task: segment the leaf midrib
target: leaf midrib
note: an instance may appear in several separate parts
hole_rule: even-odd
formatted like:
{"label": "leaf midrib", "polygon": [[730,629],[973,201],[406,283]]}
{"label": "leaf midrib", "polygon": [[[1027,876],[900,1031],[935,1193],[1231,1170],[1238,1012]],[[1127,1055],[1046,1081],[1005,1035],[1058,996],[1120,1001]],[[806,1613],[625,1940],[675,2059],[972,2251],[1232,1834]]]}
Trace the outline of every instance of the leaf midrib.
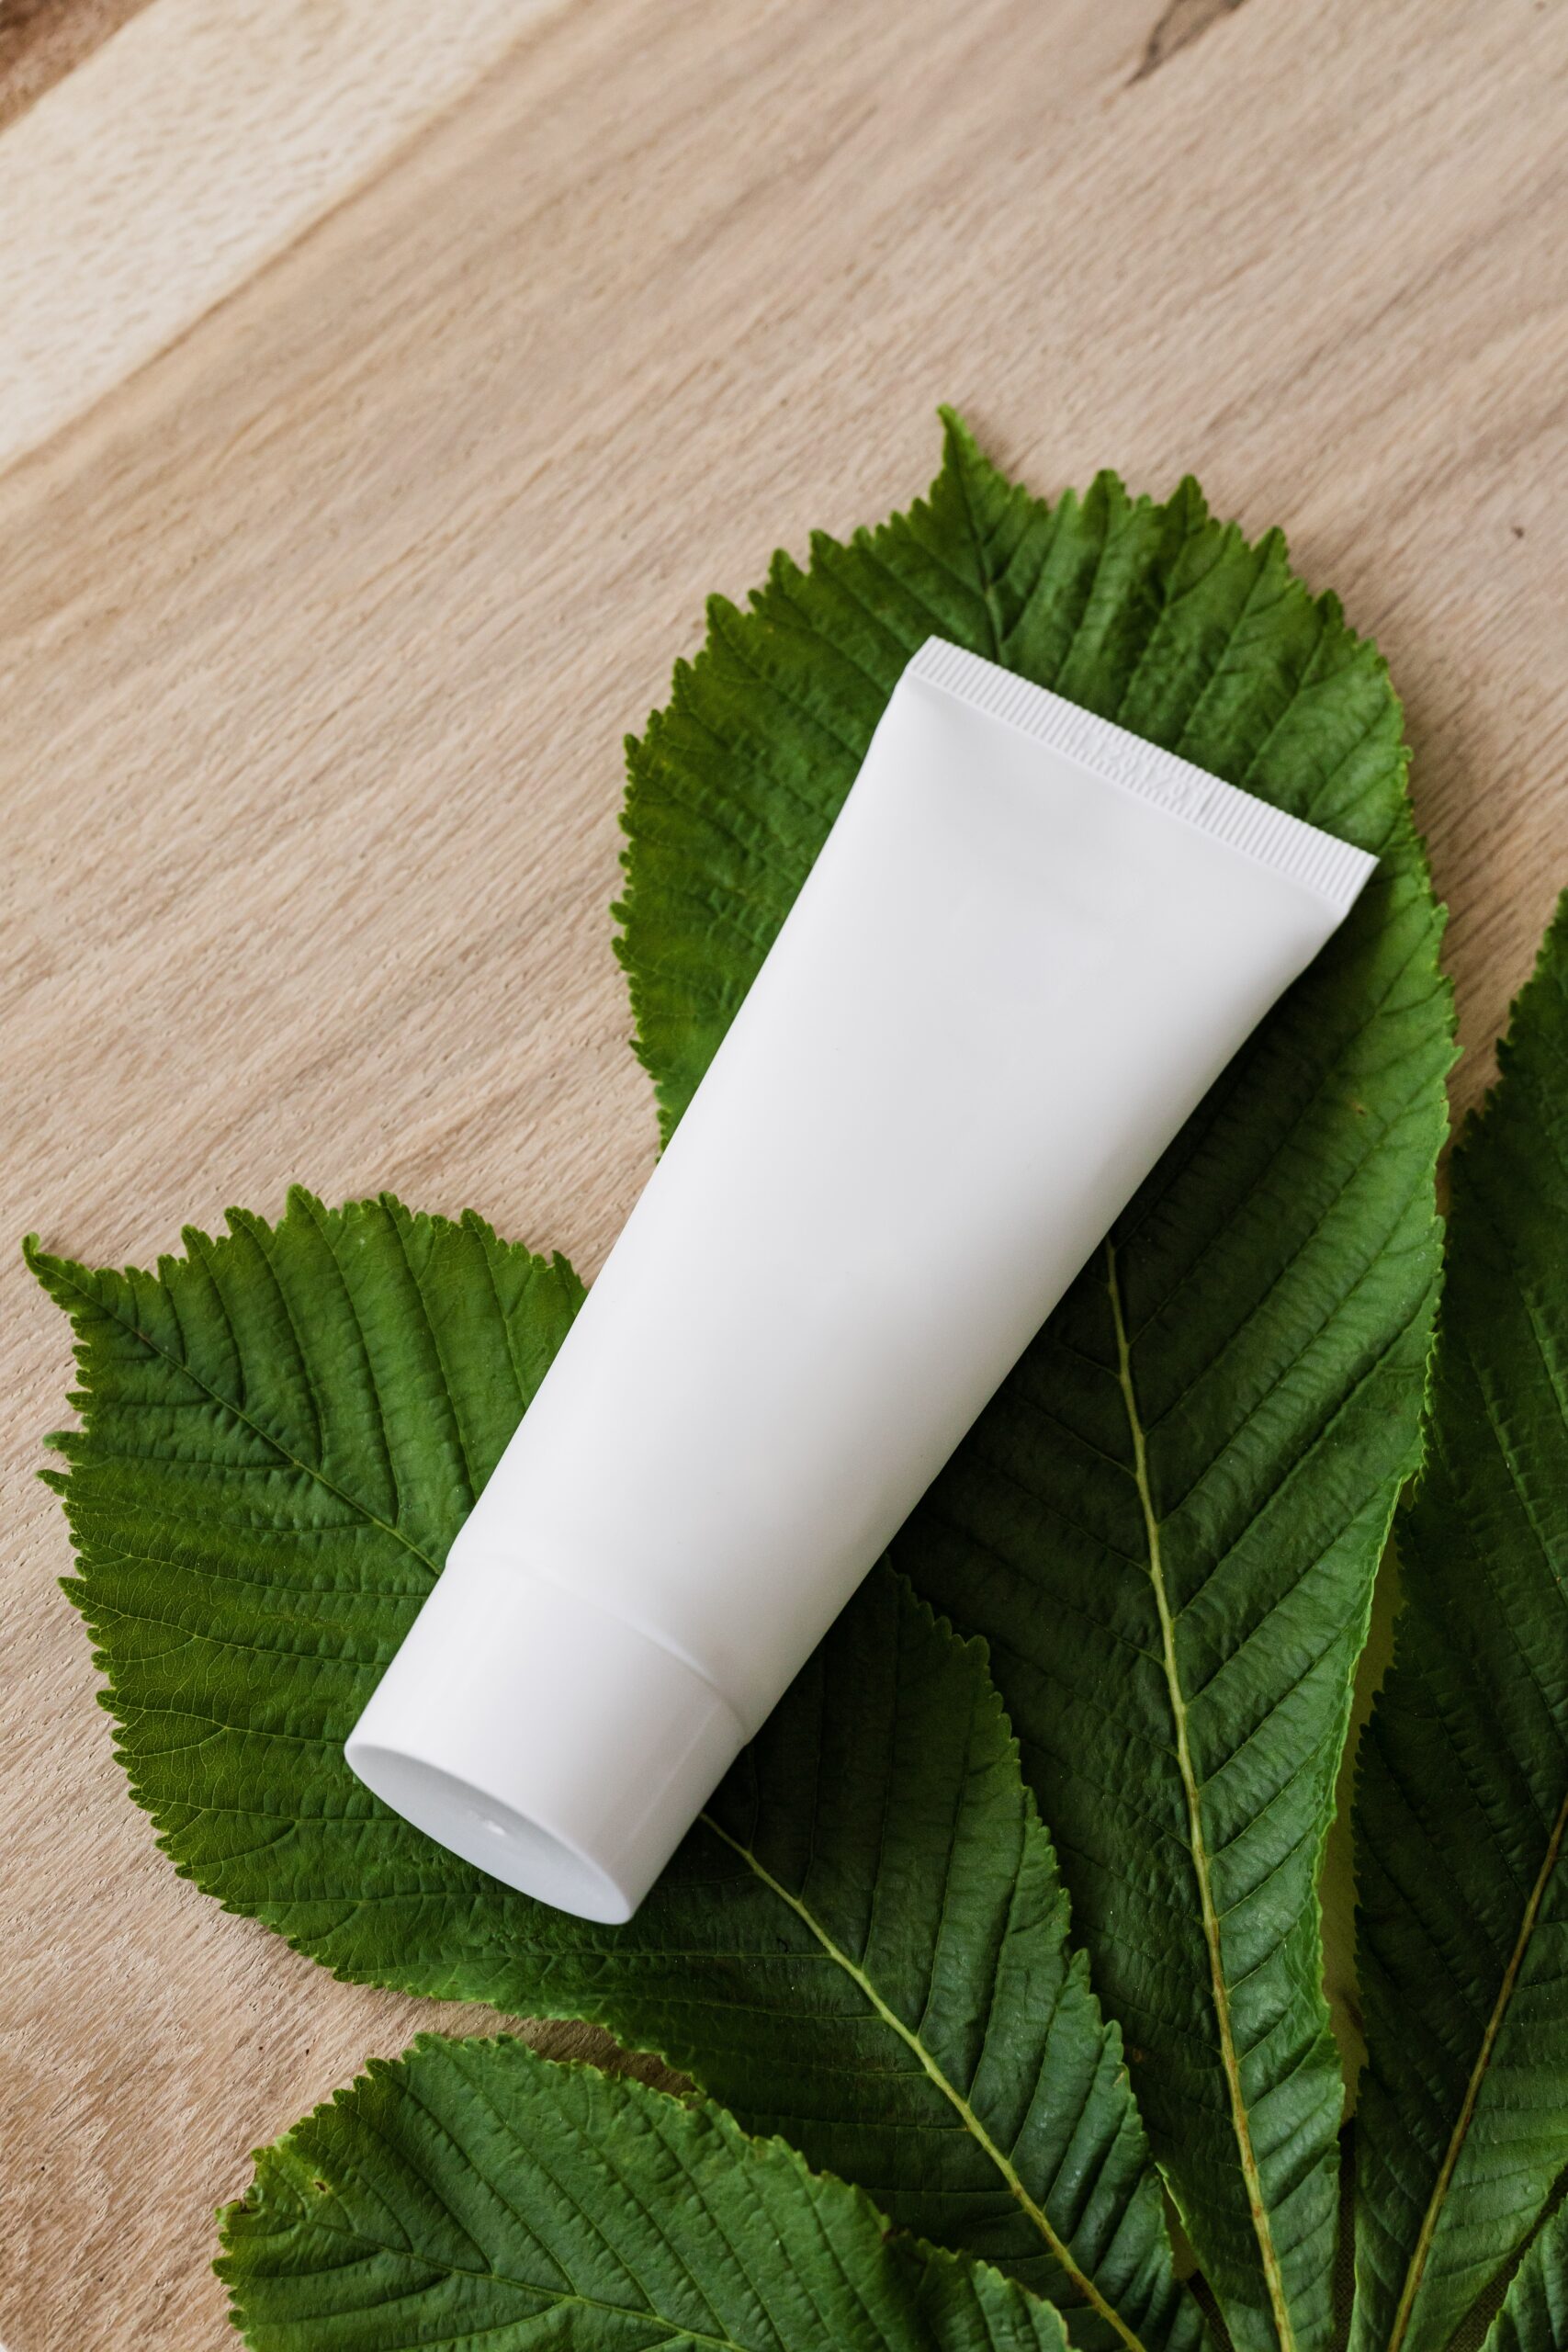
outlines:
{"label": "leaf midrib", "polygon": [[1007,2188],[1043,2239],[1059,2266],[1088,2303],[1115,2332],[1129,2352],[1146,2352],[1142,2341],[1082,2268],[1068,2245],[1060,2237],[1045,2211],[1030,2193],[1011,2161],[992,2138],[971,2103],[948,2077],[916,2031],[908,2028],[880,1995],[873,1980],[831,1937],[808,1906],[769,1872],[755,1853],[723,1828],[705,1810],[698,1819],[744,1862],[778,1900],[795,1915],[829,1957],[860,1990],[886,2027],[911,2052],[932,2084],[951,2104],[966,2131],[996,2168]]}
{"label": "leaf midrib", "polygon": [[[175,1354],[136,1321],[77,1281],[68,1262],[54,1258],[50,1262],[66,1286],[89,1307],[106,1316],[169,1365],[194,1382],[210,1399],[244,1426],[290,1466],[311,1478],[367,1522],[385,1532],[437,1576],[441,1566],[395,1523],[385,1520],[317,1465],[300,1455],[206,1376],[187,1358]],[[90,1430],[92,1412],[90,1405],[85,1420]]]}
{"label": "leaf midrib", "polygon": [[[729,2334],[716,2336],[697,2332],[681,2322],[668,2320],[650,2309],[612,2303],[586,2294],[574,2287],[565,2290],[549,2288],[491,2267],[480,2269],[423,2253],[416,2248],[400,2247],[344,2222],[333,2222],[300,2206],[294,2218],[298,2223],[406,2262],[412,2262],[436,2278],[458,2278],[513,2290],[555,2308],[577,2307],[651,2324],[679,2342],[707,2347],[707,2352],[753,2352],[753,2348]],[[239,2283],[234,2281],[234,2300],[239,2304]]]}
{"label": "leaf midrib", "polygon": [[1480,2101],[1481,2093],[1518,1982],[1550,1883],[1555,1871],[1568,1830],[1568,1795],[1565,1792],[1520,1921],[1519,1928],[1466,2085],[1465,2092],[1426,2208],[1390,2331],[1386,2352],[1401,2352],[1414,2312],[1446,2201]]}
{"label": "leaf midrib", "polygon": [[1295,2352],[1294,2332],[1251,2134],[1249,2115],[1237,2052],[1201,1804],[1201,1786],[1191,1758],[1187,1702],[1176,1653],[1175,1624],[1163,1569],[1160,1516],[1155,1505],[1149,1477],[1145,1428],[1138,1406],[1114,1241],[1108,1237],[1104,1245],[1108,1290],[1117,1351],[1117,1375],[1133,1446],[1134,1480],[1144,1521],[1149,1577],[1160,1626],[1162,1657],[1189,1830],[1189,1848],[1199,1893],[1201,1927],[1210,1971],[1211,1991],[1235,2138],[1266,2289],[1280,2352]]}
{"label": "leaf midrib", "polygon": [[991,643],[990,659],[1006,666],[1005,638],[998,594],[998,576],[991,567],[988,545],[982,537],[971,494],[967,465],[962,461],[956,469],[960,498],[972,545]]}

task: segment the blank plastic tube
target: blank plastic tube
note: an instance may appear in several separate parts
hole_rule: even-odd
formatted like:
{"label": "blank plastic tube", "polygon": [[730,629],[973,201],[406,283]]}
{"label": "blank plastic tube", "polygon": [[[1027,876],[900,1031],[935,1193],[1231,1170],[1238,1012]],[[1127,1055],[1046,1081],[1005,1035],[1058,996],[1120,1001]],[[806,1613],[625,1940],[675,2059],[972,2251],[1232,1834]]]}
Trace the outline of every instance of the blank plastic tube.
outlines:
{"label": "blank plastic tube", "polygon": [[932,639],[904,671],[838,820],[757,979],[437,1582],[346,1746],[353,1770],[403,1816],[508,1883],[601,1922],[628,1917],[706,1800],[1210,1084],[1350,909],[1373,859],[966,651]]}

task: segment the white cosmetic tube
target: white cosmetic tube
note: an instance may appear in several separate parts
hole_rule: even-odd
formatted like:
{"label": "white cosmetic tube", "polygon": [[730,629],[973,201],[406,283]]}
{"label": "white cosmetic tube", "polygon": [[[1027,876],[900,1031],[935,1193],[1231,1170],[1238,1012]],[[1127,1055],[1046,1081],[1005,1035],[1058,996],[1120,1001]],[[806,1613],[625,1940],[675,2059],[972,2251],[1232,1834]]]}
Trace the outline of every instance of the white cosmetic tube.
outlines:
{"label": "white cosmetic tube", "polygon": [[571,1913],[606,1923],[629,1917],[706,1800],[1213,1080],[1349,910],[1374,859],[973,654],[932,639],[905,669],[836,824],[734,1023],[428,1599],[346,1744],[354,1772],[400,1815],[496,1878]]}

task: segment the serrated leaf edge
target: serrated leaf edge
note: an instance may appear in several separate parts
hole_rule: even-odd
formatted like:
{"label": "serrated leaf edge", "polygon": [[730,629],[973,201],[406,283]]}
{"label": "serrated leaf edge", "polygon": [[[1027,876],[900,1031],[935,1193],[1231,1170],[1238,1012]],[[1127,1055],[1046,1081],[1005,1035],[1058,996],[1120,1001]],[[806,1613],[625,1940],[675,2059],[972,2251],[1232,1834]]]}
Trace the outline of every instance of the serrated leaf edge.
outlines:
{"label": "serrated leaf edge", "polygon": [[[583,2061],[547,2058],[519,2035],[451,2037],[433,2030],[421,2033],[397,2059],[372,2058],[352,2082],[338,2088],[271,2143],[250,2153],[256,2176],[246,2193],[215,2209],[223,2249],[212,2263],[213,2272],[229,2290],[233,2325],[243,2333],[243,2312],[232,2274],[237,2265],[227,2237],[231,2219],[264,2214],[273,2201],[262,2178],[265,2169],[277,2170],[300,2152],[296,2144],[312,2124],[354,2108],[361,2083],[407,2076],[410,2059],[428,2051],[490,2051],[499,2046],[525,2051],[536,2066],[624,2086],[632,2102],[662,2102],[706,2123],[739,2156],[775,2158],[809,2187],[827,2186],[874,2222],[885,2239],[897,2234],[912,2252],[931,2261],[993,2275],[1036,2309],[1049,2312],[1056,2324],[1064,2352],[1071,2352],[1071,2340],[1061,2311],[980,2257],[964,2255],[916,2235],[895,2233],[867,2191],[834,2174],[812,2168],[799,2151],[780,2135],[749,2135],[723,2105],[699,2095],[675,2096]],[[705,2346],[707,2352],[742,2352],[733,2338],[698,2335],[686,2327],[650,2313],[641,2314],[672,2341]],[[445,2263],[438,2267],[447,2275],[499,2278],[495,2271],[468,2273]],[[556,2297],[559,2305],[591,2301],[576,2292]],[[514,2281],[532,2293],[544,2293],[535,2281]],[[596,2305],[619,2313],[620,2306]],[[379,2240],[360,2239],[379,2247]]]}
{"label": "serrated leaf edge", "polygon": [[[699,1818],[807,1928],[830,1960],[845,1973],[886,2027],[908,2048],[931,2083],[951,2104],[971,2138],[994,2165],[1001,2181],[1029,2217],[1070,2284],[1117,2335],[1129,2352],[1147,2352],[1144,2341],[1098,2288],[1022,2181],[1015,2165],[992,2138],[970,2101],[942,2071],[921,2041],[883,1999],[871,1979],[830,1937],[807,1905],[787,1892],[750,1848],[729,1836],[705,1810]],[[70,1317],[62,1290],[96,1313],[107,1313],[164,1360],[198,1383],[222,1409],[233,1411],[299,1471],[322,1484],[349,1508],[393,1536],[435,1574],[439,1567],[407,1537],[328,1478],[314,1464],[304,1461],[146,1332],[108,1306],[88,1286],[91,1268],[43,1250],[31,1234],[23,1244],[23,1257],[35,1276]],[[121,1702],[114,1661],[92,1610],[89,1580],[79,1575],[59,1579],[62,1590],[85,1619],[93,1640],[92,1657],[107,1685],[96,1696],[115,1724],[114,1748],[136,1803],[151,1815],[152,1809],[136,1773],[132,1753],[120,1736]],[[316,1221],[357,1207],[380,1209],[402,1218],[419,1216],[389,1192],[343,1204],[338,1212],[328,1211],[319,1197],[298,1183],[288,1189],[287,1208],[302,1208]],[[897,1575],[897,1579],[927,1622],[957,1649],[976,1653],[988,1675],[988,1646],[981,1637],[963,1634]],[[174,1833],[153,1820],[155,1842],[182,1876],[216,1898],[223,1909],[242,1917],[254,1916],[210,1886],[200,1865],[181,1860],[173,1850]],[[987,1699],[1000,1721],[1022,1782],[1021,1756],[999,1694],[990,1685]],[[234,1208],[225,1212],[231,1232],[265,1224],[254,1213]],[[542,2006],[537,2017],[580,2019],[587,2013],[581,2002],[572,2006]],[[61,1493],[75,1546],[68,1476],[39,1472]],[[1024,1782],[1025,1830],[1044,1835],[1033,1796]],[[1119,2025],[1105,2019],[1091,1991],[1095,2010],[1124,2071]],[[290,1946],[321,1966],[319,1956],[281,1924],[269,1922]],[[471,1209],[454,1221],[429,1213],[434,1225],[471,1225],[493,1230]],[[192,1255],[197,1244],[214,1247],[214,1238],[186,1227],[181,1235]],[[641,2053],[672,2064],[668,2052],[645,2040],[637,2045]],[[1087,1973],[1087,1962],[1080,1946],[1072,1946],[1069,1965]],[[365,1980],[328,1962],[331,1973],[344,1983],[359,1983]],[[434,1987],[423,1981],[408,1987],[418,1994],[439,1998]],[[453,1996],[464,1997],[460,1978],[454,1978]],[[81,1398],[84,1410],[91,1411],[91,1396]],[[421,2039],[450,2040],[436,2034]]]}

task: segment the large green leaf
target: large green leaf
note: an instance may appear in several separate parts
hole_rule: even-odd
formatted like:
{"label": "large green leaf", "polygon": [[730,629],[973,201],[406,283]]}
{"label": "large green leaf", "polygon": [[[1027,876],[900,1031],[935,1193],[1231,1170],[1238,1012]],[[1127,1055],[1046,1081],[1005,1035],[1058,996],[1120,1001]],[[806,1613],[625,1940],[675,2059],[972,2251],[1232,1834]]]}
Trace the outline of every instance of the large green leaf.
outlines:
{"label": "large green leaf", "polygon": [[582,2067],[552,2064],[513,2040],[455,2041],[427,2036],[396,2063],[380,2063],[260,2154],[251,2191],[220,2216],[224,2251],[216,2267],[230,2290],[236,2322],[256,2352],[515,2352],[549,2343],[581,2352],[643,2352],[658,2345],[737,2352],[1066,2352],[1057,2314],[993,2270],[889,2233],[865,2195],[811,2171],[785,2144],[749,2140],[727,2116]]}
{"label": "large green leaf", "polygon": [[1426,2352],[1440,2344],[1528,2231],[1568,2155],[1568,1870],[1560,1867],[1568,1816],[1568,907],[1549,933],[1536,974],[1516,1006],[1499,1086],[1454,1152],[1448,1270],[1436,1363],[1427,1464],[1399,1531],[1403,1594],[1393,1668],[1376,1702],[1359,1755],[1356,1822],[1362,1985],[1368,2051],[1359,2107],[1357,2345],[1360,2352]]}
{"label": "large green leaf", "polygon": [[299,1193],[276,1227],[236,1212],[220,1239],[196,1234],[153,1274],[92,1270],[33,1251],[31,1262],[76,1329],[84,1429],[59,1440],[81,1577],[72,1589],[95,1634],[130,1781],[180,1871],[344,1974],[531,2012],[588,2016],[688,2072],[758,2130],[787,2132],[810,2159],[866,2186],[898,2223],[996,2260],[1066,2307],[1084,2352],[1188,2352],[1200,2331],[1196,2307],[1176,2283],[1156,2178],[1121,2055],[1067,1942],[1067,1905],[979,1645],[959,1642],[885,1568],[870,1580],[727,1782],[673,1868],[628,1928],[597,1928],[530,1903],[419,1836],[353,1780],[340,1747],[563,1334],[581,1293],[570,1269],[501,1242],[482,1222],[415,1216],[387,1198],[329,1213]]}
{"label": "large green leaf", "polygon": [[894,1556],[956,1624],[984,1633],[1107,2005],[1121,2019],[1151,2134],[1240,2352],[1319,2352],[1328,2335],[1341,2083],[1323,1996],[1315,1881],[1376,1564],[1399,1485],[1414,1464],[1438,1243],[1432,1190],[1450,1046],[1449,1002],[1435,961],[1439,924],[1405,802],[1401,714],[1379,656],[1292,576],[1278,533],[1254,546],[1211,518],[1190,481],[1165,505],[1131,500],[1111,476],[1049,508],[998,474],[954,420],[930,500],[845,547],[817,538],[807,571],[781,556],[748,613],[716,601],[706,644],[631,752],[622,958],[667,1131],[691,1095],[826,833],[903,663],[930,632],[960,641],[1370,850],[1383,862],[1351,919],[1216,1087],[906,1529]]}
{"label": "large green leaf", "polygon": [[1540,2234],[1519,2266],[1484,2341],[1483,2352],[1568,2352],[1568,2207],[1561,2208]]}

